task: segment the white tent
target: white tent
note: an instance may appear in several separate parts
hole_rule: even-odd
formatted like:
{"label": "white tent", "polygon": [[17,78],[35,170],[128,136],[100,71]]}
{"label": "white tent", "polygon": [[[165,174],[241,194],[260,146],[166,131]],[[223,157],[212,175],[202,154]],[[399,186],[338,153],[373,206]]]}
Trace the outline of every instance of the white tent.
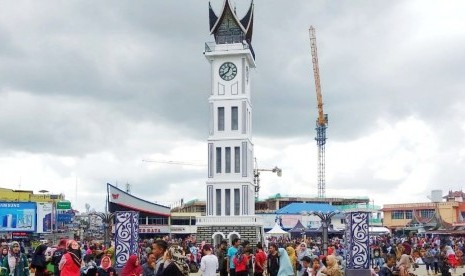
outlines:
{"label": "white tent", "polygon": [[389,234],[392,232],[387,228],[385,227],[374,226],[370,226],[369,229],[369,233],[372,235]]}
{"label": "white tent", "polygon": [[268,235],[275,236],[279,235],[278,236],[287,234],[289,233],[285,231],[276,223],[272,229],[265,233]]}

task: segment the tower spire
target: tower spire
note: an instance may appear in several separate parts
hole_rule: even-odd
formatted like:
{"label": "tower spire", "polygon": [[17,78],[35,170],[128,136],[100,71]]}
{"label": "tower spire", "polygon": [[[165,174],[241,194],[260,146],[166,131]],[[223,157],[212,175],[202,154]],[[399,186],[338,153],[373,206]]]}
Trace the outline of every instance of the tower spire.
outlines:
{"label": "tower spire", "polygon": [[245,16],[241,19],[237,18],[236,7],[232,8],[229,0],[225,0],[223,6],[222,11],[218,17],[211,7],[210,1],[209,5],[210,32],[215,36],[215,43],[220,44],[241,43],[245,40],[250,44],[252,39],[253,19],[253,0]]}

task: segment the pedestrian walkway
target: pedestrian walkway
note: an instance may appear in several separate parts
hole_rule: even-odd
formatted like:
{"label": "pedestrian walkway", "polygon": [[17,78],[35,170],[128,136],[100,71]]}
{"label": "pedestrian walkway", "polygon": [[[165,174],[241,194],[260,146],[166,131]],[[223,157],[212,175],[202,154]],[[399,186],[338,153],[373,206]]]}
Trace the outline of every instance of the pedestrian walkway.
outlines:
{"label": "pedestrian walkway", "polygon": [[[413,273],[419,276],[435,275],[434,274],[434,273],[427,274],[425,267],[425,265],[419,265],[421,266],[414,271],[410,271]],[[455,273],[452,272],[452,274],[453,276],[457,276],[460,275],[460,276],[464,275],[465,271],[465,268],[457,268]],[[442,274],[438,274],[436,275],[440,275]]]}
{"label": "pedestrian walkway", "polygon": [[[435,274],[433,273],[427,274],[426,270],[424,265],[420,265],[420,267],[414,271],[411,272],[418,276],[432,276]],[[465,271],[465,268],[457,268],[455,273],[452,273],[452,276],[460,276],[464,275]],[[190,275],[194,276],[201,275],[201,273],[199,272],[197,273],[191,273]],[[437,274],[437,276],[439,276],[442,274]]]}

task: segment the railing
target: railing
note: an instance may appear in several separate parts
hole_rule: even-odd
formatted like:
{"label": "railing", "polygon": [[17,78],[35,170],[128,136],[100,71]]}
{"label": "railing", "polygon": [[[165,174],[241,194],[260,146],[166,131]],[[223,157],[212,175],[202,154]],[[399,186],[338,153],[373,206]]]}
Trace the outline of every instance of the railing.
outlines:
{"label": "railing", "polygon": [[253,57],[255,60],[255,54],[253,48],[251,44],[244,40],[241,42],[229,44],[217,44],[214,42],[206,42],[205,45],[205,52],[223,51],[234,50],[241,50],[248,49],[250,50]]}
{"label": "railing", "polygon": [[207,216],[203,217],[197,217],[196,220],[196,224],[197,226],[206,225],[259,225],[263,224],[263,218],[256,216]]}

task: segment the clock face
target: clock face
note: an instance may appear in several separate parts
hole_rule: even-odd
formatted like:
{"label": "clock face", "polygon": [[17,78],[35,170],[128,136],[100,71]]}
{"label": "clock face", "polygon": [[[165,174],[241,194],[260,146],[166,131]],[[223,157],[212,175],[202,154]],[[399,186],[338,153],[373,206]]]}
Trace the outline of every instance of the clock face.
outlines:
{"label": "clock face", "polygon": [[230,80],[234,79],[237,74],[237,68],[234,63],[230,62],[226,62],[222,64],[219,69],[219,74],[222,79],[226,81],[230,81]]}

